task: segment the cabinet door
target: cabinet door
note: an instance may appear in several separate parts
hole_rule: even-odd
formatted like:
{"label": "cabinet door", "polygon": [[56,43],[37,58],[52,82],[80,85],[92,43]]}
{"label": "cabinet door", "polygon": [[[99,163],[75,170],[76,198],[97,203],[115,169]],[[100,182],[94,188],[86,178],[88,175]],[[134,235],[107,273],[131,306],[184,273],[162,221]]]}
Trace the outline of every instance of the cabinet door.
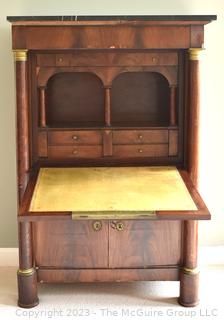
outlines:
{"label": "cabinet door", "polygon": [[181,249],[182,227],[182,221],[154,221],[140,220],[136,221],[132,220],[125,220],[123,221],[111,221],[109,228],[109,267],[114,268],[150,267],[151,266],[179,265],[181,261]]}
{"label": "cabinet door", "polygon": [[82,221],[59,221],[52,221],[54,222],[46,221],[34,222],[34,236],[35,262],[37,266],[42,267],[69,268],[104,268],[108,267],[108,221],[101,221],[102,225],[100,229],[98,224],[98,228],[94,228],[94,221],[90,220]]}

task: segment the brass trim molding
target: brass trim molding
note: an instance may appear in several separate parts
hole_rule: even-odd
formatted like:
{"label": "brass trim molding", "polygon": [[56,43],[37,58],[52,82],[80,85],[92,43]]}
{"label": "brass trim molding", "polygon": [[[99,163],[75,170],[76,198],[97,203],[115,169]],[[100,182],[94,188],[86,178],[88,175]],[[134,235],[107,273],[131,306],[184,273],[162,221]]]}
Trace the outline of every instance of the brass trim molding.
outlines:
{"label": "brass trim molding", "polygon": [[35,271],[35,269],[33,268],[30,268],[26,269],[18,269],[17,273],[20,275],[27,276],[28,276],[32,275]]}
{"label": "brass trim molding", "polygon": [[26,49],[15,49],[17,50],[13,50],[14,58],[15,61],[27,61],[27,56],[28,50]]}
{"label": "brass trim molding", "polygon": [[201,52],[202,53],[204,49],[200,48],[190,48],[189,51],[189,59],[195,61],[200,60],[201,56]]}
{"label": "brass trim molding", "polygon": [[199,273],[199,269],[197,268],[193,268],[193,269],[185,267],[183,267],[180,269],[184,272],[183,273],[190,275],[194,275]]}
{"label": "brass trim molding", "polygon": [[156,212],[154,211],[140,212],[142,211],[136,212],[138,211],[126,211],[128,212],[122,211],[123,212],[115,211],[103,211],[99,212],[81,212],[83,213],[77,212],[72,212],[71,216],[72,220],[82,219],[83,220],[102,219],[106,220],[110,219],[114,219],[118,220],[123,219],[156,219],[157,217]]}

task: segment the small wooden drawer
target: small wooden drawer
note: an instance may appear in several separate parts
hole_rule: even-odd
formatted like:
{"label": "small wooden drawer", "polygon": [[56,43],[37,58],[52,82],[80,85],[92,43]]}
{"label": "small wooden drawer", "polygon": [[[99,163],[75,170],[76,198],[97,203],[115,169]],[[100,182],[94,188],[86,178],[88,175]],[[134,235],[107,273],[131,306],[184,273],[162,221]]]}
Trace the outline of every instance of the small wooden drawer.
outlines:
{"label": "small wooden drawer", "polygon": [[102,136],[100,131],[91,130],[87,131],[78,131],[74,130],[76,131],[52,131],[48,133],[48,141],[49,145],[84,145],[82,144],[89,145],[97,145],[102,143]]}
{"label": "small wooden drawer", "polygon": [[49,147],[48,148],[48,158],[51,159],[62,159],[81,158],[98,158],[102,157],[102,147],[100,146],[73,146],[75,147],[69,146],[51,146]]}
{"label": "small wooden drawer", "polygon": [[168,156],[168,144],[153,144],[151,145],[115,145],[113,148],[113,156],[116,157],[122,157],[126,158],[135,157],[159,157]]}
{"label": "small wooden drawer", "polygon": [[168,130],[164,130],[160,129],[162,130],[119,130],[113,131],[113,143],[116,144],[135,144],[162,143],[168,143]]}

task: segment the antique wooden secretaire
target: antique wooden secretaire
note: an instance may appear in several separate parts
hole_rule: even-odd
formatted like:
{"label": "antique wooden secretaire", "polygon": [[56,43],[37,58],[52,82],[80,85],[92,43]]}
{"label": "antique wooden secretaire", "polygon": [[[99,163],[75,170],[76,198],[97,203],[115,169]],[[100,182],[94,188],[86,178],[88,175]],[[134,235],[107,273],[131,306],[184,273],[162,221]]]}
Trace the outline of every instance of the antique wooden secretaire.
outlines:
{"label": "antique wooden secretaire", "polygon": [[197,239],[198,220],[210,219],[210,214],[198,192],[199,108],[199,54],[203,48],[204,26],[217,16],[57,16],[53,17],[7,17],[12,24],[12,38],[16,72],[17,140],[19,258],[18,281],[19,295],[18,304],[23,307],[32,307],[38,304],[37,283],[157,280],[169,280],[180,281],[180,292],[179,303],[185,306],[195,306],[198,302]]}

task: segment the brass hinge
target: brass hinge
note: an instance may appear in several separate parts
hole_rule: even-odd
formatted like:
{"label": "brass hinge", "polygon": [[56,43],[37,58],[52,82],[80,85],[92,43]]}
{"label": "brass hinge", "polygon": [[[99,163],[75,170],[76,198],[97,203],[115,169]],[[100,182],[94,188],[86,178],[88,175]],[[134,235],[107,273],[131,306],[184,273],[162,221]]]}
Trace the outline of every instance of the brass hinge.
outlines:
{"label": "brass hinge", "polygon": [[156,211],[148,211],[144,212],[134,211],[129,211],[125,212],[125,211],[118,212],[111,211],[97,212],[93,211],[95,212],[72,212],[71,216],[73,221],[78,219],[81,220],[100,219],[117,219],[115,220],[124,219],[140,219],[138,220],[145,219],[156,219],[157,215],[156,216]]}

